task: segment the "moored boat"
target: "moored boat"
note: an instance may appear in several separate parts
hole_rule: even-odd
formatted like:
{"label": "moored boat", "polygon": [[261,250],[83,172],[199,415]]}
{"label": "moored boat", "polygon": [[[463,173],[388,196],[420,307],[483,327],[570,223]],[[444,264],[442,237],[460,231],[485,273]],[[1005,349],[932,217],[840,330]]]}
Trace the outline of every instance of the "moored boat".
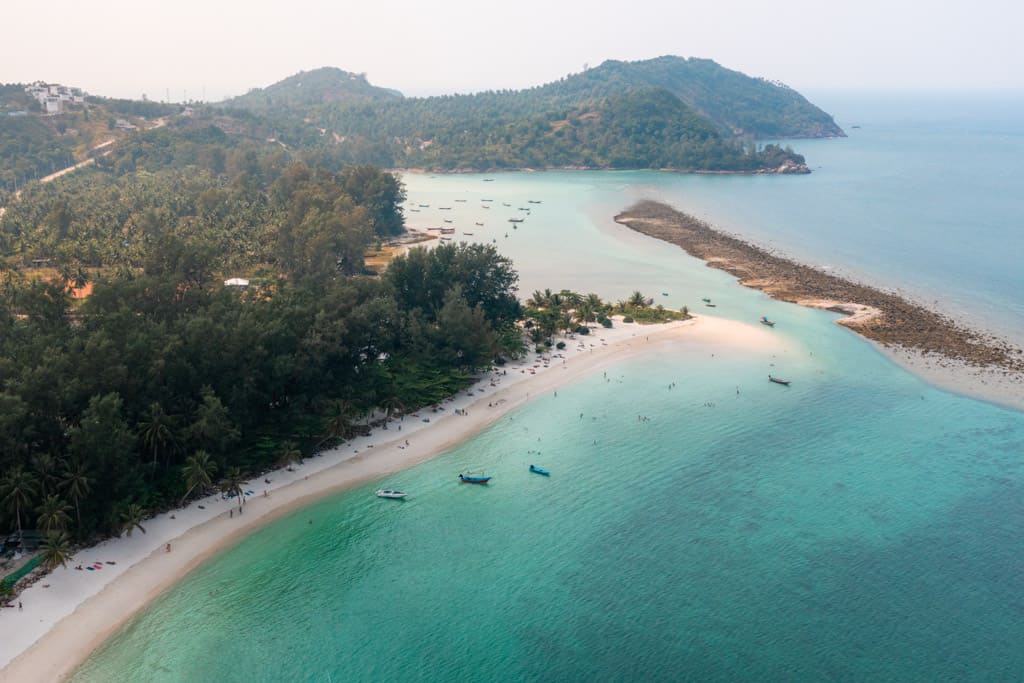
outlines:
{"label": "moored boat", "polygon": [[529,471],[540,474],[546,476],[550,476],[550,471],[532,464],[529,467]]}
{"label": "moored boat", "polygon": [[705,305],[706,307],[710,307],[715,308],[716,306],[716,304],[708,302],[706,302]]}
{"label": "moored boat", "polygon": [[788,387],[791,383],[791,381],[769,375],[769,380],[774,383],[780,384]]}
{"label": "moored boat", "polygon": [[460,473],[459,478],[460,482],[464,483],[479,484],[487,484],[492,477],[490,476],[467,476]]}
{"label": "moored boat", "polygon": [[393,499],[402,499],[406,497],[407,493],[402,491],[396,490],[386,489],[376,490],[375,494],[377,497]]}
{"label": "moored boat", "polygon": [[762,316],[759,321],[762,324],[770,327],[774,327],[775,323],[774,321],[770,321],[770,320],[763,316]]}
{"label": "moored boat", "polygon": [[706,303],[711,303],[711,300],[712,299],[704,297],[706,298],[702,298],[702,301]]}

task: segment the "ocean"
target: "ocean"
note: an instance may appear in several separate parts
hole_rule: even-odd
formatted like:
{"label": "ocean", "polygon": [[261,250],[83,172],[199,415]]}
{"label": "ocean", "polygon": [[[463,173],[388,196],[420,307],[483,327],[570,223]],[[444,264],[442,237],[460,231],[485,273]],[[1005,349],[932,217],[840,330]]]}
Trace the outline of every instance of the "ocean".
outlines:
{"label": "ocean", "polygon": [[[394,680],[1017,680],[1024,677],[1024,414],[941,391],[908,374],[824,312],[776,302],[669,246],[617,226],[611,217],[640,197],[660,198],[745,238],[812,263],[900,291],[1024,344],[1023,181],[1015,172],[1024,142],[1024,118],[1007,115],[1021,99],[834,95],[816,98],[851,133],[848,139],[792,142],[816,171],[809,176],[692,176],[645,172],[407,176],[411,226],[455,226],[461,238],[493,243],[517,264],[524,298],[537,288],[570,288],[618,300],[638,289],[662,303],[753,323],[766,314],[786,343],[785,353],[716,353],[705,348],[640,357],[539,398],[448,453],[397,475],[319,502],[263,529],[200,568],[125,626],[76,674],[75,681]],[[458,486],[455,477],[463,469],[484,469],[495,478],[489,487]],[[382,501],[371,494],[382,485],[408,490],[408,501]],[[794,380],[789,389],[766,382],[769,372]],[[526,472],[530,462],[552,470],[550,479]]]}

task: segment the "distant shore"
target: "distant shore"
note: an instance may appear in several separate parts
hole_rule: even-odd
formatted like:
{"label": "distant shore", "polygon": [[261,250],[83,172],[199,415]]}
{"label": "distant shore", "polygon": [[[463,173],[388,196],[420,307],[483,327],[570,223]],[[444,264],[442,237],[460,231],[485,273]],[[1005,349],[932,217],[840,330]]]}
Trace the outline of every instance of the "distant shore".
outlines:
{"label": "distant shore", "polygon": [[827,273],[789,259],[772,254],[756,246],[716,230],[703,221],[658,202],[642,201],[616,216],[615,221],[638,232],[678,245],[691,255],[706,261],[708,265],[736,276],[742,285],[763,291],[776,299],[837,312],[847,316],[838,322],[880,345],[889,357],[933,384],[963,394],[1024,410],[1024,352],[1005,340],[970,329],[949,318],[894,294]]}
{"label": "distant shore", "polygon": [[[623,324],[620,318],[613,329],[597,329],[590,335],[567,340],[567,348],[546,360],[531,355],[487,374],[468,390],[445,402],[441,412],[425,409],[318,456],[289,471],[281,470],[254,478],[244,486],[252,490],[243,514],[233,514],[238,504],[216,494],[146,521],[147,533],[115,539],[78,551],[65,568],[59,568],[20,595],[25,610],[0,609],[0,683],[65,680],[128,620],[205,561],[269,523],[323,497],[397,473],[443,453],[529,401],[616,363],[647,353],[683,348],[707,350],[709,354],[727,352],[772,354],[784,351],[782,338],[754,325],[699,315],[692,320],[653,325]],[[101,564],[102,570],[76,571],[73,566]]]}
{"label": "distant shore", "polygon": [[547,172],[552,171],[597,171],[601,172],[616,171],[645,171],[700,175],[765,175],[769,174],[790,175],[806,175],[813,171],[805,164],[799,164],[792,162],[786,162],[776,168],[766,168],[747,170],[713,170],[641,167],[631,168],[615,168],[607,166],[591,166],[575,165],[544,167],[525,167],[513,168],[507,167],[483,169],[461,169],[435,170],[423,168],[388,168],[388,172],[401,174],[405,173],[423,175],[456,175]]}

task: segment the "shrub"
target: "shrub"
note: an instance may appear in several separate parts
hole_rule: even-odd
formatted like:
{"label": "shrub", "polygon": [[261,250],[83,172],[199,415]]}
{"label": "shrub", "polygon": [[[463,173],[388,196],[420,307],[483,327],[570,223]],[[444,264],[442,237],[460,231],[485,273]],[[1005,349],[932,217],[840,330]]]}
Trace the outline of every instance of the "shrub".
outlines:
{"label": "shrub", "polygon": [[562,341],[560,341],[556,344],[556,348],[559,350],[564,350],[566,347],[566,343]]}
{"label": "shrub", "polygon": [[590,331],[588,327],[584,326],[580,326],[576,328],[576,333],[585,336],[590,334]]}
{"label": "shrub", "polygon": [[631,316],[627,316],[623,318],[623,322],[626,323],[634,323],[634,319]]}

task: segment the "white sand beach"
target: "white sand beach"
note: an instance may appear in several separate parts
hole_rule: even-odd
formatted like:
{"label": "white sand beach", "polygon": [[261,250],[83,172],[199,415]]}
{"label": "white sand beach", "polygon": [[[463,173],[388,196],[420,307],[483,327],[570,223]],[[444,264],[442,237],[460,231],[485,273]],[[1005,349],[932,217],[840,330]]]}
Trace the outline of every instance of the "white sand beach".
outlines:
{"label": "white sand beach", "polygon": [[[77,552],[66,568],[59,568],[18,596],[23,608],[0,609],[0,682],[49,681],[65,679],[129,618],[211,556],[227,548],[266,523],[329,494],[392,474],[445,452],[524,403],[617,362],[652,351],[706,350],[723,353],[774,353],[784,349],[785,339],[759,326],[703,316],[689,321],[655,325],[621,324],[568,340],[565,351],[555,351],[546,362],[531,354],[481,378],[474,386],[446,402],[439,413],[426,409],[308,460],[290,472],[281,469],[252,479],[244,486],[250,492],[242,515],[237,512],[237,503],[215,494],[145,522],[146,532],[111,540]],[[92,571],[74,569],[79,564],[103,567]]]}

